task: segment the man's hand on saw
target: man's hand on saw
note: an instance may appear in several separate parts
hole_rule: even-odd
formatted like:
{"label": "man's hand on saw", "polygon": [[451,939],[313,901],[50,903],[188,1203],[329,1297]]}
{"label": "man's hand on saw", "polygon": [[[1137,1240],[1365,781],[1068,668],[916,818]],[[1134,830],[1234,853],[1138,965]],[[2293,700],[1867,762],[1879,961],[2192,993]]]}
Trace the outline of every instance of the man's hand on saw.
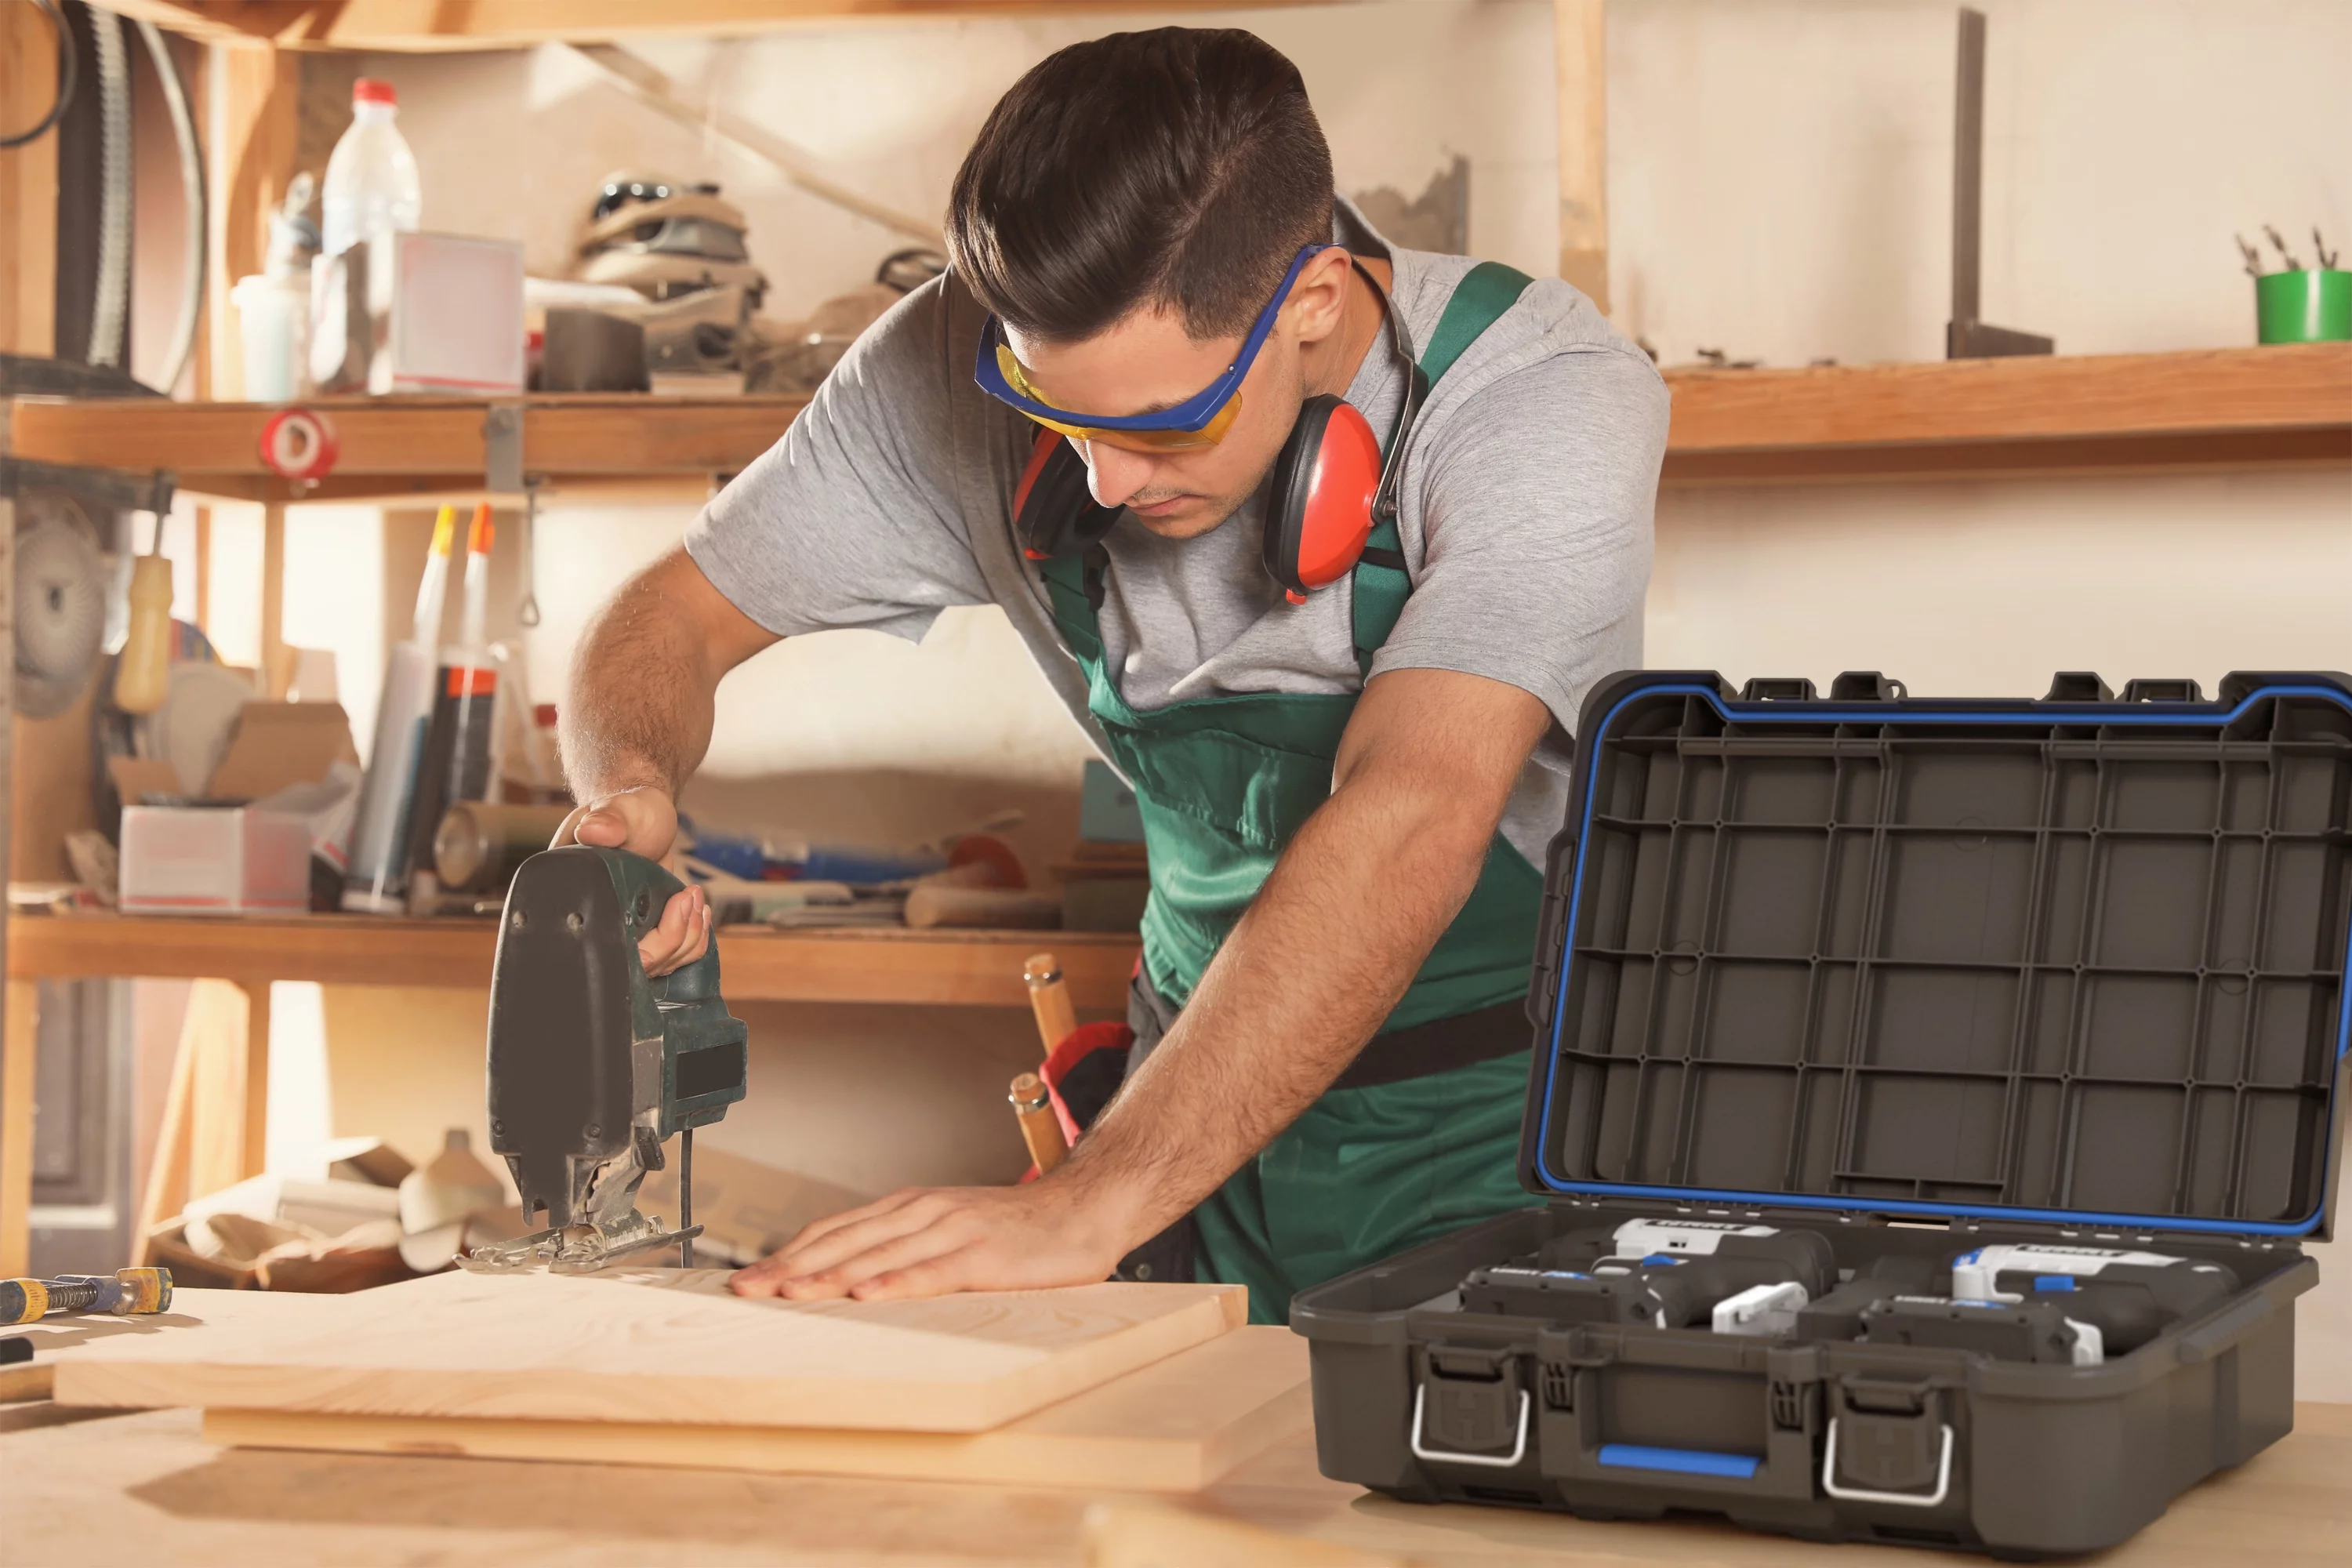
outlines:
{"label": "man's hand on saw", "polygon": [[915,1299],[957,1291],[1032,1289],[1100,1282],[1133,1244],[1117,1217],[1123,1210],[1078,1171],[1011,1187],[906,1189],[867,1205],[809,1224],[780,1252],[733,1275],[731,1287],[737,1294],[815,1300],[847,1296],[865,1300]]}
{"label": "man's hand on saw", "polygon": [[[677,808],[666,791],[649,786],[614,792],[573,809],[551,840],[554,847],[574,843],[599,847],[621,848],[659,862],[668,855],[677,834]],[[713,919],[703,888],[690,885],[669,900],[657,925],[641,939],[638,948],[642,966],[648,976],[659,976],[695,962],[709,948]]]}

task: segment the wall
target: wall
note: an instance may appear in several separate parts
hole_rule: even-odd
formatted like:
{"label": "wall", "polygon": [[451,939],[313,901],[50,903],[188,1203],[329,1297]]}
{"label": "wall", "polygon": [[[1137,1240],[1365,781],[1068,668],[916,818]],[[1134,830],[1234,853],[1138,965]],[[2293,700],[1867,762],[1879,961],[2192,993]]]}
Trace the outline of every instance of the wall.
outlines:
{"label": "wall", "polygon": [[[1647,658],[1742,678],[1881,668],[1927,693],[2034,694],[2056,668],[2215,679],[2229,668],[2347,665],[2339,601],[2352,558],[2352,479],[2343,471],[1666,492],[1660,502]],[[1947,313],[1954,21],[1949,0],[1614,0],[1609,53],[1612,287],[1621,322],[1677,363],[1706,344],[1778,364],[1936,358]],[[2339,246],[2352,231],[2352,100],[2337,80],[2352,48],[2352,8],[2326,0],[1979,0],[1990,16],[1982,313],[1994,323],[2053,334],[2067,353],[2150,351],[2250,342],[2249,290],[2230,237],[2275,221],[2305,254],[2315,222]],[[845,633],[766,654],[722,689],[721,736],[696,797],[745,817],[772,809],[816,825],[938,820],[1011,796],[1051,819],[1083,749],[992,613],[951,614],[921,648]],[[507,55],[372,58],[366,68],[395,79],[423,171],[427,226],[509,235],[553,271],[597,182],[621,167],[718,178],[746,209],[779,317],[857,284],[900,238],[798,194],[759,162],[637,109],[563,49]],[[1416,191],[1456,153],[1471,160],[1471,249],[1546,273],[1557,250],[1550,6],[1542,0],[1417,0],[1352,7],[1232,14],[1298,60],[1333,142],[1342,185]],[[934,214],[971,131],[1018,71],[1063,42],[1152,17],[820,26],[740,44],[644,46],[672,79],[799,142],[825,173],[901,209]],[[1007,1160],[994,1080],[1029,1050],[1025,1019],[981,1012],[761,1008],[762,1091],[723,1134],[741,1148],[857,1187],[987,1175]],[[530,674],[548,697],[585,609],[630,567],[674,542],[686,510],[573,510],[547,519]],[[410,1084],[441,1082],[436,1105],[478,1093],[478,1021],[459,1005],[415,1018]],[[338,1056],[337,1120],[388,1103]],[[2337,1284],[2305,1317],[2352,1343],[2352,1292]],[[328,1028],[343,1038],[366,1007],[329,996]],[[2352,1398],[2352,1371],[2305,1368],[2334,1397]]]}

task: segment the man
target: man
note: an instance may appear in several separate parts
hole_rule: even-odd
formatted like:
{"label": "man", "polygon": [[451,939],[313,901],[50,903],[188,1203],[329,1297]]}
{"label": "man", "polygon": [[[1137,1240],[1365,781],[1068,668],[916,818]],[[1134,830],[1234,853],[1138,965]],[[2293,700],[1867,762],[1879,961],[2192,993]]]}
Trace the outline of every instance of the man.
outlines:
{"label": "man", "polygon": [[[707,748],[719,677],[782,636],[851,626],[920,637],[946,605],[1000,604],[1072,712],[1138,789],[1154,884],[1132,1016],[1139,1036],[1123,1089],[1059,1170],[1021,1187],[908,1191],[815,1224],[735,1281],[742,1293],[873,1299],[1097,1281],[1151,1238],[1159,1272],[1247,1282],[1258,1321],[1281,1321],[1291,1292],[1528,1200],[1514,1173],[1529,1046],[1520,1008],[1535,939],[1543,846],[1565,817],[1567,729],[1594,679],[1641,661],[1640,616],[1668,398],[1653,368],[1570,286],[1387,246],[1334,192],[1330,157],[1294,66],[1248,33],[1171,28],[1075,45],[1032,69],[997,105],[956,178],[946,230],[953,268],[869,330],[782,438],[709,506],[679,550],[624,587],[583,639],[563,724],[579,841],[661,855],[673,839],[675,794]],[[1340,395],[1385,436],[1407,392],[1399,321],[1431,384],[1394,457],[1394,513],[1357,570],[1295,604],[1260,562],[1264,482],[1310,397]],[[1058,553],[1014,532],[1024,472],[1064,438],[1081,459],[1099,534]],[[686,962],[709,939],[708,907],[689,889],[643,945],[651,968]]]}

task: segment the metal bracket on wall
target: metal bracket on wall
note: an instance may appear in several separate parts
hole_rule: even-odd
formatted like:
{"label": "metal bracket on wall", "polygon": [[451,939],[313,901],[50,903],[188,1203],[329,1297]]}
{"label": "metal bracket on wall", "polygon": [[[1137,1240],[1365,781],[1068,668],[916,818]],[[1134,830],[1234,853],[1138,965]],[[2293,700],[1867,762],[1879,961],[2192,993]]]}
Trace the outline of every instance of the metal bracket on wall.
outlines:
{"label": "metal bracket on wall", "polygon": [[1951,320],[1948,322],[1947,358],[1953,359],[2053,353],[2055,342],[2051,338],[1982,323],[1979,319],[1986,17],[1979,11],[1960,9],[1956,116]]}
{"label": "metal bracket on wall", "polygon": [[484,424],[486,489],[496,495],[521,494],[525,502],[519,540],[523,592],[517,616],[524,627],[537,626],[541,617],[535,594],[535,536],[538,494],[545,477],[526,473],[523,448],[525,409],[521,403],[498,403],[488,407]]}

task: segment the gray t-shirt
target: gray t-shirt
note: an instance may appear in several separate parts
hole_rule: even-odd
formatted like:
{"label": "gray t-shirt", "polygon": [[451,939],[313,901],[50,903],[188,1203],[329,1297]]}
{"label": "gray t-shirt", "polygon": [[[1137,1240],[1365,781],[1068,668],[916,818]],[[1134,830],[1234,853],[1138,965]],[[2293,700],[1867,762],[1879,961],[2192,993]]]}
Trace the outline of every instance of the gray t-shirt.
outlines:
{"label": "gray t-shirt", "polygon": [[[1535,865],[1565,816],[1570,730],[1585,692],[1602,676],[1639,665],[1655,489],[1668,425],[1668,392],[1649,362],[1566,282],[1541,279],[1459,357],[1415,422],[1399,472],[1399,535],[1413,589],[1371,672],[1422,667],[1473,673],[1517,686],[1544,700],[1558,724],[1524,773],[1505,816],[1504,834]],[[1055,691],[1097,743],[1082,674],[1057,636],[1038,573],[1014,543],[1010,505],[1036,427],[977,389],[971,374],[983,312],[952,274],[916,291],[863,335],[782,438],[710,502],[686,538],[690,555],[721,593],[765,628],[782,635],[861,626],[919,639],[945,605],[1002,605]],[[1256,692],[1354,693],[1362,683],[1352,647],[1351,585],[1344,580],[1292,606],[1259,563],[1263,491],[1213,532],[1190,541],[1162,540],[1124,514],[1107,538],[1109,566],[1100,619],[1107,656],[1123,699],[1139,713],[1198,699]],[[1416,348],[1424,345],[1470,259],[1391,247],[1343,201],[1334,238],[1394,263],[1392,300]],[[1384,327],[1347,394],[1384,437],[1402,379]]]}

